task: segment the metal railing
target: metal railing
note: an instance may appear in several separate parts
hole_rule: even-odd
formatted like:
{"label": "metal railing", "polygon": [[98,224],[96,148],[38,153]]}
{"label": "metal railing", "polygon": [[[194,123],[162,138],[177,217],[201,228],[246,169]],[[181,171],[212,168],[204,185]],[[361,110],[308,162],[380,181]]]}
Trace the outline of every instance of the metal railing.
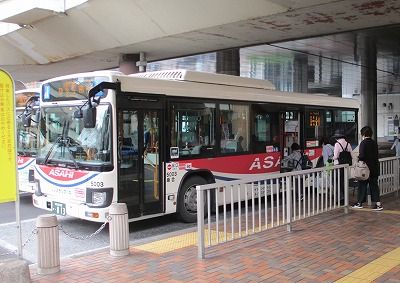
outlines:
{"label": "metal railing", "polygon": [[[198,258],[204,258],[206,248],[263,231],[278,226],[287,225],[287,231],[291,230],[291,222],[342,207],[344,208],[346,214],[348,210],[349,182],[352,167],[345,165],[337,165],[335,166],[287,173],[273,174],[267,174],[261,177],[197,186],[198,236]],[[400,157],[379,158],[380,168],[380,175],[378,181],[381,195],[397,192],[398,197],[400,188]]]}
{"label": "metal railing", "polygon": [[198,257],[202,259],[205,255],[205,248],[260,232],[278,226],[287,225],[287,230],[291,231],[291,222],[345,206],[344,207],[346,214],[348,207],[348,180],[348,165],[338,165],[336,166],[284,173],[274,174],[267,174],[261,178],[259,177],[197,186],[198,244]]}
{"label": "metal railing", "polygon": [[400,157],[390,157],[384,158],[379,159],[380,167],[380,175],[378,179],[379,189],[380,187],[380,195],[384,195],[392,193],[397,191],[397,195],[400,188],[400,177],[399,179],[400,173]]}

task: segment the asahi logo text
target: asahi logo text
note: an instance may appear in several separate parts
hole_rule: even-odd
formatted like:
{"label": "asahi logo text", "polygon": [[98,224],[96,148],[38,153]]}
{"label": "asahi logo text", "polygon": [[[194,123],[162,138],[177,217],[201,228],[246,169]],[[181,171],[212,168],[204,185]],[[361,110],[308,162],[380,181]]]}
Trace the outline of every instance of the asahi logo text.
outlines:
{"label": "asahi logo text", "polygon": [[72,171],[63,170],[59,169],[51,169],[49,173],[50,176],[53,176],[66,178],[73,179],[74,177],[74,172]]}
{"label": "asahi logo text", "polygon": [[275,163],[275,161],[273,156],[266,156],[263,160],[258,157],[255,158],[251,165],[249,169],[250,171],[253,170],[269,169],[273,167],[278,167],[280,163],[280,158],[277,159]]}

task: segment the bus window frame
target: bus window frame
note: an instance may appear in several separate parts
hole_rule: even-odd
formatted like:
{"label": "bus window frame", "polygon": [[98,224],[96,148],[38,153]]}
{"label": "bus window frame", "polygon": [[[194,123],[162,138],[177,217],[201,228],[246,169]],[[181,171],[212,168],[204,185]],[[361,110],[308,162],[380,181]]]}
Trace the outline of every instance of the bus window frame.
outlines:
{"label": "bus window frame", "polygon": [[[230,101],[228,102],[221,102],[217,103],[218,110],[218,114],[217,119],[219,127],[217,127],[219,130],[219,139],[216,141],[218,144],[219,151],[218,152],[219,156],[229,156],[242,155],[249,154],[250,152],[249,146],[250,148],[251,132],[252,132],[251,125],[252,107],[252,103],[248,102],[247,103],[236,101]],[[220,123],[221,119],[221,107],[220,109],[221,104],[229,104],[234,105],[247,106],[248,113],[247,130],[248,141],[247,146],[247,150],[240,151],[234,152],[222,152],[221,144],[222,140],[221,141],[222,133],[222,128]]]}
{"label": "bus window frame", "polygon": [[[109,131],[111,136],[110,141],[110,161],[106,164],[102,164],[88,163],[81,166],[78,170],[85,170],[93,172],[93,171],[106,172],[110,172],[114,170],[115,164],[113,156],[115,155],[114,150],[113,138],[114,132],[114,121],[113,113],[114,111],[112,102],[101,102],[100,105],[105,106],[109,109],[110,117],[109,116],[110,129]],[[62,104],[54,106],[48,105],[39,108],[42,116],[44,114],[41,112],[46,110],[46,109],[68,107],[78,107],[74,104],[66,104]],[[47,164],[56,164],[63,163],[68,164],[61,160],[53,159],[49,160]],[[44,157],[38,157],[36,154],[37,165],[47,165],[43,163],[45,159]],[[38,131],[42,133],[42,117],[39,122]],[[86,101],[80,101],[82,104]]]}
{"label": "bus window frame", "polygon": [[[306,112],[316,110],[322,112],[322,114],[321,121],[323,118],[323,133],[322,137],[328,137],[326,138],[330,139],[333,137],[335,129],[332,133],[328,133],[328,129],[326,119],[326,112],[329,111],[331,112],[331,122],[330,122],[333,126],[336,122],[335,115],[335,111],[354,111],[355,113],[355,119],[354,123],[356,126],[355,134],[355,138],[357,137],[358,129],[358,109],[354,108],[348,108],[336,107],[316,106],[318,107],[312,106],[305,106],[304,109],[303,115],[304,119],[303,134],[303,140],[305,144],[306,142],[305,130],[306,116]],[[318,146],[310,147],[306,147],[304,143],[304,149],[312,149],[321,148],[322,144],[319,143]],[[320,139],[317,140],[320,141]]]}
{"label": "bus window frame", "polygon": [[[278,153],[282,150],[283,145],[282,143],[282,139],[283,133],[280,128],[280,124],[279,120],[281,119],[280,115],[282,111],[286,111],[287,107],[287,105],[285,108],[285,105],[281,103],[266,102],[264,103],[259,102],[255,103],[251,103],[250,116],[251,121],[255,121],[255,115],[256,111],[254,109],[255,106],[266,107],[266,108],[270,107],[274,109],[274,111],[267,111],[264,113],[277,113],[278,124],[276,126],[278,129],[279,144],[279,148]],[[252,138],[255,134],[255,129],[253,124],[251,124],[250,127],[250,136],[251,134],[250,141],[251,143],[255,143],[257,141],[253,141]],[[263,151],[255,150],[254,147],[250,149],[250,153],[255,154],[266,153],[266,149]],[[271,140],[272,142],[273,137],[272,135]]]}
{"label": "bus window frame", "polygon": [[[304,150],[314,149],[323,147],[322,146],[321,142],[320,144],[321,139],[327,135],[326,124],[325,118],[325,114],[327,110],[332,111],[332,109],[328,107],[324,107],[318,106],[317,107],[313,106],[306,106],[304,107],[303,116],[304,121],[303,132],[303,140],[304,144],[303,146]],[[307,122],[309,122],[309,120],[308,116],[311,111],[317,111],[321,113],[320,120],[321,120],[322,128],[322,133],[321,137],[318,137],[313,140],[317,141],[317,145],[308,147],[306,145],[308,139],[306,137],[306,132]]]}
{"label": "bus window frame", "polygon": [[[167,157],[166,162],[173,162],[183,160],[187,160],[207,158],[211,158],[242,155],[251,154],[250,143],[252,131],[250,121],[248,121],[248,132],[249,138],[248,145],[248,149],[244,151],[238,152],[233,152],[221,153],[221,128],[219,123],[221,115],[220,112],[220,104],[230,104],[243,105],[248,106],[249,114],[249,119],[251,119],[252,111],[251,107],[255,103],[237,100],[215,99],[209,99],[189,98],[191,97],[184,98],[172,96],[167,96],[167,109],[166,113],[170,113],[166,119],[167,143],[166,153]],[[173,119],[172,114],[172,106],[176,103],[206,103],[215,104],[216,110],[215,118],[214,122],[215,142],[214,149],[212,154],[202,155],[203,154],[195,155],[181,156],[178,158],[171,158],[169,152],[170,147],[171,149],[171,132],[170,123],[172,123],[171,119]]]}
{"label": "bus window frame", "polygon": [[[219,130],[216,124],[218,120],[217,118],[219,114],[219,109],[218,100],[203,99],[193,98],[168,97],[167,97],[166,112],[166,120],[165,118],[166,123],[165,127],[166,131],[166,153],[167,159],[166,157],[167,162],[173,162],[181,160],[186,160],[208,158],[212,158],[219,157],[217,153],[219,149],[218,138],[218,132]],[[192,103],[215,104],[214,130],[215,140],[215,144],[213,147],[214,149],[208,154],[188,155],[184,156],[180,156],[177,158],[171,158],[171,155],[169,153],[169,149],[172,147],[171,142],[172,137],[171,132],[172,128],[170,124],[174,122],[173,111],[173,106],[176,104],[182,104],[187,102],[188,104]]]}

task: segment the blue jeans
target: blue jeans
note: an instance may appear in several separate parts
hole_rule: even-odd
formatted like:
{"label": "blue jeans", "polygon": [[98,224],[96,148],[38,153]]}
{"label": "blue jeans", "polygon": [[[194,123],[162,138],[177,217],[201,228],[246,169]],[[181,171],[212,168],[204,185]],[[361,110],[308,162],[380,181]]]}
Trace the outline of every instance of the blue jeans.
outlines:
{"label": "blue jeans", "polygon": [[374,202],[380,202],[380,194],[378,184],[378,177],[371,177],[367,180],[363,181],[359,181],[358,190],[358,203],[362,203],[366,200],[367,190],[367,186],[369,186],[371,195],[371,200]]}

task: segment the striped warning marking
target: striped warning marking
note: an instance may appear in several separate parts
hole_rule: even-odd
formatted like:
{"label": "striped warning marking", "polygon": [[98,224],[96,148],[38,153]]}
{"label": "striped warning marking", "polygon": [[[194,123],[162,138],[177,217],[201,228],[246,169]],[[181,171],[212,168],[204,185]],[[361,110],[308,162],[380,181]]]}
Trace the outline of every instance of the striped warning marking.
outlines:
{"label": "striped warning marking", "polygon": [[157,254],[161,254],[169,252],[178,249],[187,247],[195,244],[197,240],[196,241],[197,233],[195,232],[191,232],[193,233],[189,233],[165,239],[134,247],[136,249],[153,253]]}
{"label": "striped warning marking", "polygon": [[363,283],[370,282],[380,277],[385,273],[397,266],[400,265],[400,247],[382,256],[359,269],[351,273],[337,281],[336,282],[346,283],[363,282]]}
{"label": "striped warning marking", "polygon": [[[181,235],[172,237],[166,239],[160,240],[134,247],[136,249],[157,254],[161,254],[187,247],[197,245],[197,232],[192,232]],[[231,240],[233,234],[235,239],[239,238],[239,233],[226,233],[226,239],[225,237],[225,233],[220,231],[218,233],[212,229],[210,234],[207,229],[205,232],[205,241],[206,246],[210,244],[209,235],[211,235],[211,245],[215,245],[218,241],[220,243]],[[253,234],[253,230],[248,230],[248,235]],[[259,227],[255,227],[255,232],[259,232]],[[242,232],[242,237],[246,235],[244,230]],[[216,238],[218,234],[218,239]]]}

